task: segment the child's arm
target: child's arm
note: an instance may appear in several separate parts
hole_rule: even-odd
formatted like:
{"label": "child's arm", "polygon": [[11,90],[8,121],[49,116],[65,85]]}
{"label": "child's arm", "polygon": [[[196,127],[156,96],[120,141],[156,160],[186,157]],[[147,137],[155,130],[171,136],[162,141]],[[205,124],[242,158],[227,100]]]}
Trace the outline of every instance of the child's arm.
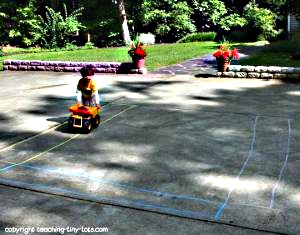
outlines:
{"label": "child's arm", "polygon": [[98,91],[97,86],[95,82],[95,81],[92,80],[92,89],[94,92],[94,100],[96,104],[97,107],[100,107],[100,100]]}
{"label": "child's arm", "polygon": [[77,89],[76,92],[76,97],[77,103],[82,103],[82,95],[81,91]]}
{"label": "child's arm", "polygon": [[100,102],[99,95],[98,91],[96,91],[94,97],[95,95],[95,100],[97,108],[98,107],[100,107]]}

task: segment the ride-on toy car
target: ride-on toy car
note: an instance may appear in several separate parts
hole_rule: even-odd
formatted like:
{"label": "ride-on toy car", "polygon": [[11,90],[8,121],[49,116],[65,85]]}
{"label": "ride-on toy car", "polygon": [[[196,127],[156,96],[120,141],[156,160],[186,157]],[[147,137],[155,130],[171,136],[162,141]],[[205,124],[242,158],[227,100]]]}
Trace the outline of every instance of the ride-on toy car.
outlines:
{"label": "ride-on toy car", "polygon": [[100,117],[99,112],[100,114],[101,108],[99,107],[95,107],[85,106],[81,104],[76,104],[70,107],[69,106],[69,111],[73,113],[69,116],[68,124],[68,128],[72,130],[73,129],[79,129],[86,133],[89,133],[93,128],[97,128],[99,126],[100,122]]}

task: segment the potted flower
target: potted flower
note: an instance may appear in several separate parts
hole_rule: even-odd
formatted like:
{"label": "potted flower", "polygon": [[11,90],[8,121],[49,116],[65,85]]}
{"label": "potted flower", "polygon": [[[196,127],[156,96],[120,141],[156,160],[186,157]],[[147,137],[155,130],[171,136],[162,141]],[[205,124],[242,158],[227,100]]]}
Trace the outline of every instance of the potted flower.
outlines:
{"label": "potted flower", "polygon": [[213,53],[213,56],[216,57],[217,62],[218,66],[218,70],[219,72],[223,72],[228,71],[228,68],[232,59],[237,59],[239,58],[239,54],[237,49],[230,49],[228,45],[229,44],[220,44],[217,51]]}
{"label": "potted flower", "polygon": [[137,39],[132,42],[131,43],[129,51],[128,49],[128,54],[131,56],[133,64],[133,67],[137,69],[140,69],[144,67],[145,59],[145,58],[147,55],[146,51],[143,47],[143,43]]}

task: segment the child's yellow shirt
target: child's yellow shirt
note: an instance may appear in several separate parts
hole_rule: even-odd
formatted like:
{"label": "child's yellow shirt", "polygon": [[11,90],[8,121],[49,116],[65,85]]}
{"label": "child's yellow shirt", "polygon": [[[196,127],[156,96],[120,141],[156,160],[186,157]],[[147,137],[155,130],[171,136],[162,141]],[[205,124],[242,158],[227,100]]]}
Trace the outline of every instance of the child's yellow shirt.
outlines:
{"label": "child's yellow shirt", "polygon": [[96,83],[91,79],[81,78],[78,83],[77,88],[82,94],[85,98],[89,99],[93,97],[97,91]]}

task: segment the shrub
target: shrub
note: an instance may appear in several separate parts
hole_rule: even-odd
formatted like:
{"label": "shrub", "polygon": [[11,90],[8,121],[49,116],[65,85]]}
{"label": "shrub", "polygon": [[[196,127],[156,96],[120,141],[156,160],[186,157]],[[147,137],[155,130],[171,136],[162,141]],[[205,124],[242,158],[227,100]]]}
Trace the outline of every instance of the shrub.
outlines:
{"label": "shrub", "polygon": [[86,42],[84,46],[81,48],[86,49],[94,49],[95,47],[94,43],[90,42]]}
{"label": "shrub", "polygon": [[66,47],[66,44],[69,43],[69,38],[75,33],[81,29],[86,28],[78,20],[77,18],[82,15],[83,7],[79,8],[68,14],[66,4],[63,4],[64,9],[64,13],[57,12],[53,9],[47,6],[46,7],[46,12],[43,18],[40,14],[39,17],[41,22],[41,26],[39,27],[40,39],[40,45],[44,48],[53,49]]}
{"label": "shrub", "polygon": [[214,32],[201,32],[199,33],[195,33],[189,34],[184,37],[176,42],[180,43],[196,42],[201,41],[213,41],[215,38],[217,34]]}
{"label": "shrub", "polygon": [[280,32],[281,31],[276,30],[276,14],[271,11],[271,10],[263,8],[259,8],[257,4],[250,2],[250,3],[246,5],[244,9],[245,13],[244,16],[248,23],[245,25],[250,37],[252,34],[253,40],[268,40],[277,36]]}
{"label": "shrub", "polygon": [[250,42],[252,37],[249,37],[248,33],[246,32],[239,31],[235,31],[231,33],[227,36],[227,37],[229,41],[234,42]]}
{"label": "shrub", "polygon": [[65,48],[61,48],[68,51],[72,50],[76,50],[80,48],[79,47],[71,43],[66,43],[64,47]]}

